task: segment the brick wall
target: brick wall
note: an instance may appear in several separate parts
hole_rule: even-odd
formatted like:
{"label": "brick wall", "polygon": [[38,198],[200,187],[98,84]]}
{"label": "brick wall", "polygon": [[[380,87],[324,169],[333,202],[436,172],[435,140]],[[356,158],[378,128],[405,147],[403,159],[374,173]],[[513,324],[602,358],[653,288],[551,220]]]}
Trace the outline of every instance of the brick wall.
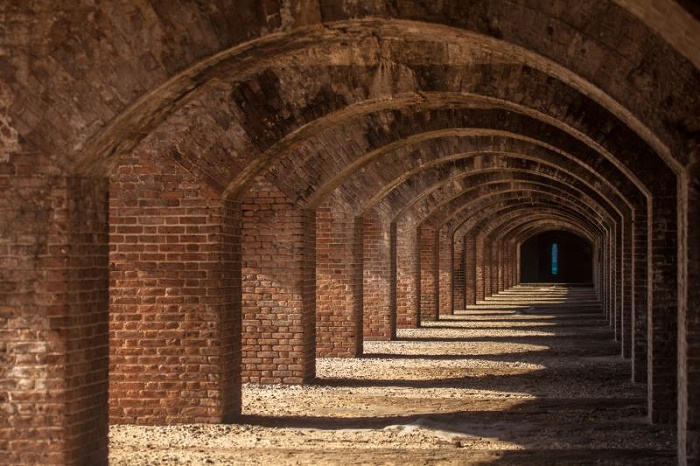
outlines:
{"label": "brick wall", "polygon": [[240,371],[238,363],[240,330],[240,239],[238,209],[229,203],[224,204],[219,196],[167,157],[150,150],[146,147],[125,157],[111,180],[110,207],[110,420],[116,423],[158,424],[164,423],[219,422],[235,417],[240,411]]}
{"label": "brick wall", "polygon": [[315,254],[316,241],[315,212],[296,208],[292,200],[265,181],[259,179],[240,203],[243,213],[242,264],[243,346],[243,381],[258,383],[301,383],[311,381],[315,376],[315,335],[316,277]]}
{"label": "brick wall", "polygon": [[634,307],[632,311],[632,381],[639,383],[646,383],[647,365],[647,332],[648,318],[647,314],[648,304],[648,237],[646,228],[647,224],[647,208],[636,208],[634,214],[634,247],[633,251],[634,269]]}
{"label": "brick wall", "polygon": [[5,464],[107,464],[107,459],[107,210],[107,182],[102,179],[54,176],[41,170],[50,169],[51,163],[35,153],[14,153],[10,158],[11,177],[0,176],[0,297],[0,413],[0,457]]}
{"label": "brick wall", "polygon": [[364,340],[388,340],[395,336],[396,310],[392,303],[393,288],[392,283],[392,259],[391,230],[389,221],[382,219],[375,211],[366,214],[363,218],[363,325]]}
{"label": "brick wall", "polygon": [[419,325],[420,299],[420,255],[418,237],[418,233],[409,220],[401,219],[396,225],[392,239],[396,252],[395,260],[396,274],[395,282],[396,316],[396,324],[398,328],[414,328]]}
{"label": "brick wall", "polygon": [[454,238],[453,249],[453,290],[454,310],[460,310],[465,308],[466,287],[465,262],[465,243],[463,234]]}
{"label": "brick wall", "polygon": [[481,287],[483,290],[483,298],[488,297],[492,295],[492,246],[490,241],[484,237],[481,233],[477,233],[479,239],[476,244],[481,244],[481,271],[482,275],[481,282]]}
{"label": "brick wall", "polygon": [[677,220],[675,208],[676,200],[671,194],[676,187],[668,187],[669,197],[655,197],[653,201],[651,222],[651,255],[650,280],[652,291],[649,310],[648,343],[648,385],[650,389],[650,401],[649,412],[652,422],[673,423],[677,422],[677,380],[678,298],[677,293],[678,273],[675,253],[677,252]]}
{"label": "brick wall", "polygon": [[420,321],[433,321],[437,320],[438,314],[439,285],[438,266],[438,241],[437,232],[434,228],[426,226],[421,226],[418,231],[418,237],[420,277],[419,287],[418,291],[420,302]]}
{"label": "brick wall", "polygon": [[316,210],[316,355],[322,357],[353,357],[362,354],[363,321],[362,316],[362,275],[363,221],[355,219],[354,213],[345,205],[333,199]]}
{"label": "brick wall", "polygon": [[439,315],[451,315],[454,309],[453,294],[453,283],[454,281],[452,277],[453,251],[452,236],[447,228],[443,228],[439,230],[438,241],[438,267],[439,271],[438,284],[438,301]]}
{"label": "brick wall", "polygon": [[634,304],[633,299],[633,249],[632,226],[630,218],[623,218],[623,247],[622,251],[623,255],[623,261],[622,272],[623,276],[622,283],[623,303],[622,314],[622,341],[621,350],[623,358],[627,359],[631,358],[632,338],[632,324],[631,317]]}
{"label": "brick wall", "polygon": [[483,299],[483,295],[479,296],[477,281],[479,262],[475,235],[468,233],[464,236],[465,252],[465,301],[466,305],[471,305],[476,303],[477,299]]}
{"label": "brick wall", "polygon": [[[693,362],[700,359],[700,301],[700,289],[697,285],[700,281],[700,248],[688,247],[692,244],[700,245],[700,183],[700,167],[696,164],[695,176],[689,180],[688,186],[684,187],[684,194],[688,201],[686,209],[681,218],[681,224],[687,225],[687,234],[681,246],[688,253],[681,260],[680,269],[687,273],[687,284],[680,288],[681,294],[686,300],[682,303],[679,315],[679,320],[678,377],[679,382],[678,425],[678,433],[679,463],[691,465],[700,464],[700,400],[697,395],[700,391],[700,365]],[[696,144],[696,154],[700,149]]]}
{"label": "brick wall", "polygon": [[66,395],[65,428],[67,462],[98,464],[106,462],[107,448],[106,440],[108,415],[107,402],[109,356],[108,323],[108,240],[107,179],[91,179],[74,177],[68,180],[68,209],[70,256],[68,264],[69,284],[67,291],[69,313],[52,325],[60,334],[65,334],[66,362],[64,371]]}

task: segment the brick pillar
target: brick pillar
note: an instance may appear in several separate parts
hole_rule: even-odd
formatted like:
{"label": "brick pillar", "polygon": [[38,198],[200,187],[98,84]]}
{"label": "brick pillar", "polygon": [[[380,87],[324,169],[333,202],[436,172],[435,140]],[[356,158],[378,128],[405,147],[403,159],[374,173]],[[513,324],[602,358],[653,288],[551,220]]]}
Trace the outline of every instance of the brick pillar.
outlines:
{"label": "brick pillar", "polygon": [[395,308],[392,304],[392,255],[390,223],[386,221],[382,221],[374,211],[365,215],[363,219],[363,328],[364,340],[389,340],[395,337],[396,319]]}
{"label": "brick pillar", "polygon": [[505,272],[506,272],[504,284],[504,289],[509,289],[515,285],[515,276],[514,272],[515,268],[516,258],[514,250],[515,246],[513,240],[505,240],[505,257],[506,263]]}
{"label": "brick pillar", "polygon": [[362,354],[362,334],[363,330],[362,313],[362,222],[357,220],[348,207],[332,199],[316,211],[316,283],[317,287],[316,302],[316,355],[320,357],[355,357]]}
{"label": "brick pillar", "polygon": [[519,285],[521,280],[520,260],[520,246],[514,241],[512,246],[513,250],[512,255],[514,259],[512,267],[513,267],[512,276],[513,276],[512,281],[512,286]]}
{"label": "brick pillar", "polygon": [[41,154],[11,153],[0,177],[0,355],[0,413],[0,461],[4,464],[107,464],[108,289],[107,180],[69,177],[40,173],[42,169],[50,166],[50,160],[41,160]]}
{"label": "brick pillar", "polygon": [[395,223],[392,238],[393,246],[396,252],[395,257],[396,277],[395,282],[395,296],[397,323],[397,328],[415,328],[419,326],[420,298],[420,266],[419,262],[420,254],[418,242],[418,233],[408,220],[403,219]]}
{"label": "brick pillar", "polygon": [[483,297],[485,298],[492,295],[492,246],[490,241],[482,237],[480,243],[481,244],[482,256],[481,254],[482,262],[482,281]]}
{"label": "brick pillar", "polygon": [[614,236],[613,279],[612,283],[613,287],[613,308],[614,318],[615,340],[621,343],[620,348],[620,352],[622,352],[622,309],[623,305],[622,292],[622,280],[623,276],[622,267],[622,233],[620,225],[616,224],[613,231]]}
{"label": "brick pillar", "polygon": [[681,298],[679,311],[678,386],[678,458],[681,465],[700,465],[700,399],[697,395],[700,391],[700,288],[698,284],[700,280],[700,170],[697,165],[685,190],[686,203],[683,208],[686,232],[679,253],[681,259],[680,270],[685,270],[685,281],[680,283]]}
{"label": "brick pillar", "polygon": [[612,247],[610,233],[606,230],[604,237],[603,262],[602,289],[603,287],[603,306],[607,322],[611,327],[613,324],[613,316],[611,310],[611,252]]}
{"label": "brick pillar", "polygon": [[483,292],[479,295],[479,286],[478,282],[479,270],[479,255],[475,236],[472,232],[464,236],[465,246],[465,286],[466,292],[465,297],[466,305],[471,305],[476,304],[477,299],[483,299]]}
{"label": "brick pillar", "polygon": [[463,235],[454,235],[453,252],[453,270],[452,274],[453,280],[453,306],[455,310],[460,310],[465,308],[466,291],[465,262],[465,239]]}
{"label": "brick pillar", "polygon": [[677,283],[677,235],[676,200],[675,196],[666,198],[655,197],[652,202],[653,206],[651,221],[651,273],[652,297],[649,304],[648,349],[647,356],[648,368],[649,413],[653,423],[676,423],[677,405],[677,346],[678,336],[677,332],[678,312],[677,300],[678,294]]}
{"label": "brick pillar", "polygon": [[496,292],[503,291],[504,274],[505,264],[503,257],[503,243],[499,241],[496,244],[496,281]]}
{"label": "brick pillar", "polygon": [[454,307],[452,286],[453,286],[452,270],[453,256],[453,245],[451,240],[452,236],[446,228],[439,230],[438,243],[438,252],[439,274],[438,279],[439,285],[438,301],[439,315],[452,315]]}
{"label": "brick pillar", "polygon": [[647,379],[647,324],[648,292],[649,275],[648,270],[648,252],[649,254],[647,227],[647,208],[635,208],[634,219],[634,306],[632,310],[632,381],[639,383],[646,383]]}
{"label": "brick pillar", "polygon": [[240,371],[240,210],[236,204],[222,201],[219,195],[167,157],[144,150],[122,158],[121,165],[111,179],[110,201],[110,420],[114,423],[151,424],[227,422],[241,413]]}
{"label": "brick pillar", "polygon": [[493,240],[489,239],[490,249],[489,271],[490,281],[490,291],[491,295],[497,294],[498,290],[498,272],[500,267],[499,260],[499,255],[498,246]]}
{"label": "brick pillar", "polygon": [[623,262],[622,266],[623,274],[622,290],[623,296],[622,319],[622,354],[623,358],[627,359],[631,358],[632,352],[632,324],[633,292],[633,248],[632,223],[626,218],[623,224]]}
{"label": "brick pillar", "polygon": [[420,321],[435,321],[438,317],[439,281],[438,272],[438,236],[437,232],[434,228],[422,225],[419,229],[420,272],[420,287],[418,292],[420,299]]}
{"label": "brick pillar", "polygon": [[259,179],[242,201],[243,220],[242,265],[243,311],[243,381],[257,383],[307,383],[315,378],[315,299],[316,295],[315,276],[315,212],[297,208],[292,200],[265,181]]}

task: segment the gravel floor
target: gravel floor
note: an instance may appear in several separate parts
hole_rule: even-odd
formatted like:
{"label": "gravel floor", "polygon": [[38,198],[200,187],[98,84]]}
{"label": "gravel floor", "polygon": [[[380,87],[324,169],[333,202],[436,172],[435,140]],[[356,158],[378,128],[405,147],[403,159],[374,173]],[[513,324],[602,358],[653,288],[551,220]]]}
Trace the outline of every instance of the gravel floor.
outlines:
{"label": "gravel floor", "polygon": [[548,464],[663,465],[675,463],[673,429],[649,425],[644,418],[646,387],[629,383],[630,363],[621,359],[589,289],[519,287],[418,329],[400,329],[397,342],[364,342],[365,357],[353,359],[318,359],[316,383],[306,386],[243,386],[244,417],[238,425],[189,425],[153,427],[123,425],[110,427],[110,464],[119,465],[244,464],[248,465],[345,464]]}

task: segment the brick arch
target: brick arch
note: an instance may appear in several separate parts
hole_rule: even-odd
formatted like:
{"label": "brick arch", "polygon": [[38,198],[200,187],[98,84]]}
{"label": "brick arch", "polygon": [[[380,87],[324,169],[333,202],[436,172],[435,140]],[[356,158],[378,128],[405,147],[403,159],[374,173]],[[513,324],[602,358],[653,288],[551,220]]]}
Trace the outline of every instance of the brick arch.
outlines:
{"label": "brick arch", "polygon": [[[407,219],[397,223],[397,249],[396,313],[398,325],[403,326],[413,326],[419,322],[419,316],[423,314],[419,298],[420,290],[414,282],[415,278],[411,271],[416,267],[417,263],[413,253],[416,242],[419,238],[415,234],[411,234],[412,225],[417,224]],[[585,206],[576,198],[566,199],[566,192],[552,193],[552,189],[538,184],[532,191],[540,190],[544,192],[531,194],[527,202],[522,199],[522,191],[508,191],[490,196],[486,195],[476,196],[477,200],[472,203],[471,216],[468,222],[487,221],[494,216],[503,215],[498,209],[507,208],[517,208],[525,203],[536,205],[540,202],[565,212],[570,216],[577,217],[584,222],[591,221],[590,216],[581,216],[580,209]],[[433,308],[428,312],[434,316]],[[557,193],[563,196],[558,198]]]}
{"label": "brick arch", "polygon": [[599,243],[601,239],[596,239],[601,235],[596,234],[587,227],[573,219],[560,216],[551,216],[539,215],[540,219],[529,213],[519,213],[513,212],[511,221],[492,228],[490,233],[520,242],[526,241],[530,236],[534,235],[533,231],[539,232],[554,228],[564,230],[584,237],[593,244]]}
{"label": "brick arch", "polygon": [[[444,165],[446,169],[457,170],[461,169],[465,170],[475,163],[470,159],[482,156],[480,155],[498,157],[515,157],[526,160],[535,161],[543,165],[551,167],[576,176],[591,185],[595,185],[610,198],[618,201],[629,209],[631,205],[613,185],[604,176],[597,175],[584,165],[580,165],[565,157],[546,157],[546,153],[536,155],[524,150],[520,152],[508,151],[496,142],[492,144],[496,147],[465,152],[462,144],[452,147],[442,149],[442,137],[434,141],[441,150],[420,152],[421,158],[434,155],[435,159],[423,162],[386,182],[385,187],[361,205],[358,211],[362,212],[371,208],[379,202],[379,200],[424,170],[431,169]],[[378,171],[382,172],[392,166],[397,166],[392,157],[387,163],[377,166]]]}
{"label": "brick arch", "polygon": [[432,209],[421,216],[411,216],[418,223],[432,224],[437,228],[441,228],[447,223],[461,224],[464,219],[476,218],[475,213],[479,210],[481,205],[489,205],[497,201],[501,192],[516,193],[512,195],[519,196],[525,202],[530,202],[530,194],[545,193],[549,194],[560,202],[577,207],[597,219],[612,218],[606,210],[592,202],[590,204],[580,197],[572,193],[564,183],[553,182],[546,178],[541,178],[529,175],[522,181],[498,181],[483,186],[479,185],[473,189],[468,189],[447,199],[438,207]]}
{"label": "brick arch", "polygon": [[[464,286],[458,292],[463,293],[463,298],[466,303],[474,303],[477,299],[482,299],[486,292],[485,283],[483,260],[484,253],[482,243],[477,241],[477,231],[489,223],[481,221],[479,225],[469,225],[457,230],[453,233],[455,237],[463,241],[466,261],[463,265],[465,269],[462,274]],[[523,218],[529,221],[554,222],[564,222],[576,226],[577,231],[585,231],[589,235],[595,237],[602,234],[600,229],[592,226],[583,220],[574,218],[561,212],[557,207],[550,204],[542,205],[534,213],[529,204],[523,205],[516,204],[512,206],[496,207],[491,211],[499,216],[499,223],[519,224]],[[482,260],[478,267],[482,270],[477,287],[477,255]]]}
{"label": "brick arch", "polygon": [[[591,241],[600,248],[608,247],[614,257],[603,256],[603,260],[617,267],[613,273],[613,268],[604,271],[609,274],[603,285],[611,284],[609,294],[604,288],[602,295],[605,309],[611,321],[611,325],[615,326],[617,340],[622,339],[621,327],[623,320],[628,324],[624,327],[629,330],[631,316],[630,307],[632,295],[632,290],[624,286],[622,276],[625,265],[629,273],[628,258],[632,252],[622,247],[620,236],[625,230],[616,222],[609,226],[601,240]],[[623,341],[623,346],[629,344],[629,334]],[[629,347],[626,352],[623,348],[622,354],[629,357]],[[646,335],[639,334],[636,338],[646,339]],[[623,255],[625,259],[623,266]]]}
{"label": "brick arch", "polygon": [[491,231],[490,235],[497,235],[492,241],[502,255],[498,270],[498,282],[495,286],[499,291],[519,283],[518,248],[529,236],[538,232],[554,229],[564,230],[585,238],[593,245],[601,242],[590,232],[570,220],[557,219],[553,217],[537,220],[533,219],[531,215],[527,215],[527,219],[519,219],[515,218],[507,224],[502,224]]}
{"label": "brick arch", "polygon": [[[577,179],[557,172],[550,174],[539,171],[535,168],[510,167],[506,164],[495,168],[488,168],[480,169],[446,179],[439,183],[417,194],[397,213],[397,217],[410,210],[425,211],[430,212],[431,222],[435,222],[439,225],[449,221],[446,217],[451,214],[460,202],[456,198],[476,185],[480,186],[497,182],[525,182],[529,181],[538,182],[543,185],[551,185],[559,187],[562,191],[566,191],[581,197],[595,206],[609,212],[613,215],[622,216],[621,212],[613,204],[587,185],[576,183]],[[440,208],[440,213],[436,212]],[[458,187],[455,183],[459,183]]]}
{"label": "brick arch", "polygon": [[[309,134],[305,135],[303,133],[302,135],[303,131],[299,132],[299,131],[295,133],[295,137],[302,138],[306,138]],[[254,170],[252,171],[247,168],[242,172],[246,173],[246,176],[251,176],[255,174]],[[286,141],[282,143],[280,147],[284,147],[286,151],[289,147],[290,142]],[[207,105],[205,107],[204,105],[205,112],[210,112],[211,110],[211,105]],[[352,118],[356,116],[356,112],[353,108],[348,112],[352,114]],[[265,156],[261,157],[258,156],[255,161],[255,163],[258,163],[258,160],[263,160],[267,158]],[[216,163],[212,162],[208,164],[212,166],[221,165]],[[337,123],[338,119],[334,117],[333,120],[333,124]],[[596,120],[596,125],[591,126],[591,125],[588,126],[592,127],[597,127],[597,125],[601,122],[597,121]],[[193,116],[191,112],[187,114],[189,118],[193,118]],[[319,129],[309,129],[309,131],[311,131],[315,132]],[[616,125],[614,124],[610,125],[605,125],[608,127],[613,127]],[[241,165],[239,164],[237,169],[245,166],[246,165]],[[423,96],[429,96],[429,94],[423,92]],[[189,163],[189,165],[194,166],[196,166],[196,164]],[[265,82],[261,77],[260,81],[263,83]],[[246,148],[245,144],[242,144],[242,148]],[[259,82],[255,85],[259,86],[261,83]],[[198,139],[196,138],[188,137],[190,138],[188,139]],[[183,157],[182,153],[181,155],[178,155],[178,157]],[[418,100],[421,100],[425,98],[426,97],[423,97]],[[177,129],[178,127],[176,126],[172,129]],[[250,136],[254,138],[254,134]],[[636,150],[636,152],[641,152],[638,150]],[[227,118],[230,120],[231,118],[232,117]],[[203,161],[199,161],[200,164]],[[212,103],[207,101],[209,103],[208,104]],[[182,119],[181,117],[180,120]]]}
{"label": "brick arch", "polygon": [[[621,234],[627,238],[630,230],[628,224],[616,222],[609,234],[615,256],[609,259],[605,258],[610,264],[614,263],[617,268],[617,273],[605,271],[608,275],[605,284],[612,283],[610,290],[603,290],[602,295],[607,313],[616,331],[617,338],[621,340],[623,356],[634,357],[634,367],[643,366],[645,354],[643,350],[646,344],[646,334],[643,330],[645,323],[644,315],[640,324],[638,316],[633,323],[632,311],[633,301],[636,297],[636,293],[632,288],[632,283],[629,278],[632,271],[632,244],[628,241],[623,241]],[[496,230],[494,226],[489,227],[487,221],[481,223],[479,228]],[[457,237],[468,234],[459,229],[453,234]],[[636,354],[632,354],[632,346],[633,340],[638,350]],[[503,214],[493,217],[501,220],[509,217]],[[623,270],[626,275],[624,283],[622,274]]]}
{"label": "brick arch", "polygon": [[[97,113],[106,122],[131,105],[129,117],[114,122],[114,126],[129,125],[131,121],[139,121],[140,112],[157,113],[187,92],[202,79],[203,61],[211,66],[233,54],[249,52],[244,44],[259,38],[257,45],[259,49],[276,39],[280,42],[294,42],[301,35],[317,32],[302,26],[322,21],[328,23],[339,19],[346,20],[353,8],[334,2],[323,3],[325,13],[321,15],[317,2],[305,2],[300,9],[291,9],[291,16],[286,16],[280,8],[256,5],[251,2],[231,9],[175,8],[156,8],[144,2],[129,6],[111,6],[104,9],[87,7],[75,12],[59,12],[55,15],[38,16],[38,25],[49,31],[52,21],[61,28],[69,29],[78,36],[88,56],[112,56],[118,50],[130,68],[131,73],[125,73],[118,89],[123,92],[104,92],[114,83],[106,71],[72,50],[66,35],[53,38],[62,51],[61,60],[51,61],[41,69],[48,78],[43,94],[62,93],[67,98],[76,97],[81,102],[94,102],[105,109]],[[647,58],[662,82],[688,81],[688,67],[681,56],[643,25],[649,17],[641,15],[642,20],[626,14],[619,6],[614,6],[615,19],[633,28],[639,43],[630,43],[624,60],[620,60],[596,33],[586,34],[571,25],[580,22],[578,11],[595,12],[597,7],[587,4],[572,12],[547,12],[546,8],[535,12],[544,21],[524,24],[523,17],[513,18],[511,8],[493,7],[486,10],[510,25],[509,30],[499,32],[513,35],[500,38],[504,45],[512,38],[524,54],[528,48],[535,53],[547,52],[552,60],[577,71],[584,70],[590,55],[580,63],[571,60],[561,46],[544,49],[537,35],[522,33],[533,24],[546,24],[548,18],[561,27],[563,37],[577,40],[584,49],[594,44],[604,53],[596,56],[612,59],[616,66],[609,71],[613,78],[599,79],[598,85],[620,103],[630,95],[649,92],[643,79],[625,81],[625,77],[645,60],[640,43],[658,50],[652,58]],[[456,1],[443,11],[408,5],[403,6],[393,17],[431,22],[481,34],[486,38],[493,33],[477,22],[481,15],[469,15],[469,19],[457,19],[447,12],[458,6]],[[35,37],[39,45],[35,48],[38,59],[47,55],[50,50],[41,43],[47,37],[29,32],[35,23],[21,20],[28,14],[35,18],[36,11],[13,11],[18,16],[16,37]],[[155,50],[155,56],[137,56],[135,47],[146,32],[159,35],[164,46]],[[100,91],[81,88],[76,79],[65,79],[65,69],[76,69],[93,81],[107,83]],[[118,24],[102,21],[103,15],[135,18],[135,20]],[[195,41],[181,41],[175,39],[187,35],[187,28],[194,28],[201,32]],[[85,109],[86,105],[66,106],[72,116]],[[661,107],[662,95],[653,96],[650,107]],[[148,93],[148,88],[163,87],[171,93]],[[278,36],[264,37],[270,30],[291,32]],[[158,98],[165,100],[159,105],[146,105],[145,101]],[[101,31],[102,41],[91,40],[91,33]],[[617,88],[611,86],[610,82],[627,82],[627,87]],[[71,137],[65,136],[66,147],[75,147]],[[272,46],[261,52],[268,55],[280,46]],[[119,139],[130,140],[123,127]],[[19,120],[28,125],[32,124],[26,116]],[[187,14],[188,22],[177,20]],[[142,126],[131,133],[144,132]],[[586,24],[585,28],[605,27]],[[28,101],[41,109],[33,98]],[[24,89],[18,87],[15,92],[20,95]],[[638,107],[643,99],[635,98]],[[373,13],[365,10],[360,16]],[[680,103],[675,100],[671,110]],[[672,74],[670,69],[683,71]],[[645,10],[637,6],[633,11]],[[570,18],[564,22],[562,15]]]}
{"label": "brick arch", "polygon": [[[453,95],[443,104],[414,104],[402,110],[384,110],[363,116],[353,115],[353,124],[346,127],[338,122],[319,142],[312,145],[330,148],[319,150],[302,149],[307,155],[293,151],[290,156],[295,158],[295,162],[280,162],[280,168],[272,168],[276,172],[283,172],[287,180],[277,177],[277,181],[293,189],[297,185],[311,186],[311,193],[326,174],[335,176],[316,198],[320,197],[342,183],[343,178],[362,168],[377,158],[385,156],[404,145],[416,143],[433,131],[467,128],[479,128],[483,131],[502,131],[516,133],[534,140],[542,139],[542,135],[548,135],[540,144],[547,144],[582,160],[606,158],[610,160],[624,160],[628,168],[616,161],[617,170],[624,173],[616,177],[631,179],[642,190],[647,186],[658,189],[664,183],[673,183],[673,174],[661,165],[657,166],[660,179],[643,172],[636,173],[629,167],[634,167],[643,159],[647,164],[656,157],[632,141],[622,142],[625,137],[604,143],[608,148],[585,138],[579,139],[580,135],[564,124],[541,116],[503,101],[483,100],[483,107],[471,108],[470,101],[481,101],[478,97]],[[357,138],[360,144],[342,148],[342,153],[333,155],[332,146],[321,141],[352,140]],[[316,168],[314,177],[308,177],[299,160],[307,160],[306,164]],[[309,187],[299,194],[302,199],[309,196]],[[362,140],[367,132],[368,141]],[[397,98],[390,102],[395,106]],[[433,94],[437,100],[440,94]],[[296,170],[288,170],[291,165]]]}
{"label": "brick arch", "polygon": [[[461,154],[453,154],[424,164],[389,183],[390,187],[372,196],[369,202],[362,205],[360,212],[380,201],[382,195],[388,196],[406,197],[399,189],[403,184],[407,185],[405,191],[410,192],[418,190],[420,185],[425,192],[436,189],[447,181],[454,181],[467,174],[476,166],[482,169],[492,165],[499,168],[518,167],[536,167],[532,170],[547,173],[562,173],[562,177],[566,178],[590,190],[597,190],[629,210],[629,202],[619,196],[619,192],[611,188],[604,180],[582,170],[578,172],[573,172],[569,169],[562,168],[553,161],[542,162],[540,158],[530,156],[526,154],[495,151],[489,151]],[[431,180],[422,181],[423,173],[432,175]],[[456,172],[463,175],[451,175]]]}
{"label": "brick arch", "polygon": [[[489,280],[491,271],[489,265],[483,263],[485,253],[483,244],[484,238],[481,232],[488,224],[488,218],[492,215],[498,215],[499,223],[505,224],[509,222],[516,224],[520,223],[523,216],[533,220],[551,221],[556,220],[568,222],[577,226],[580,231],[588,232],[588,236],[599,237],[608,229],[601,226],[596,227],[590,224],[586,219],[577,218],[566,212],[562,212],[559,206],[553,206],[549,204],[543,204],[533,213],[531,205],[514,203],[513,205],[497,206],[489,210],[479,219],[464,223],[455,232],[455,236],[465,236],[465,242],[471,246],[471,250],[467,253],[467,257],[471,262],[472,268],[471,273],[476,269],[478,259],[483,262],[479,265],[482,271],[478,281],[475,275],[466,274],[467,284],[465,291],[469,303],[482,298],[490,292],[492,284]],[[490,243],[486,243],[489,248]]]}
{"label": "brick arch", "polygon": [[[12,31],[5,36],[13,52],[3,69],[2,100],[8,107],[11,149],[9,172],[18,176],[23,186],[11,179],[9,195],[20,194],[11,204],[8,223],[18,228],[11,238],[36,237],[38,249],[46,252],[40,257],[23,256],[36,270],[9,272],[9,283],[18,283],[23,293],[15,295],[23,312],[40,322],[25,330],[66,363],[49,373],[67,387],[48,394],[36,406],[57,409],[60,426],[38,425],[40,432],[59,439],[50,443],[39,439],[20,454],[20,462],[35,462],[39,451],[53,461],[72,460],[97,464],[105,462],[107,441],[103,411],[106,377],[104,357],[106,335],[102,325],[106,307],[106,182],[80,178],[84,175],[103,175],[102,164],[108,159],[128,152],[174,110],[195,97],[192,92],[215,75],[207,57],[219,60],[218,52],[243,44],[234,52],[246,55],[251,63],[259,63],[259,56],[285,46],[303,50],[306,44],[318,43],[312,32],[292,29],[319,20],[346,19],[358,5],[327,2],[308,19],[293,13],[291,20],[278,8],[260,11],[261,1],[237,5],[262,12],[249,18],[232,17],[233,28],[218,11],[200,12],[200,4],[169,11],[166,7],[157,15],[115,13],[107,3],[68,11],[12,9]],[[580,73],[611,97],[607,103],[624,102],[640,122],[634,129],[660,154],[665,144],[682,163],[698,151],[684,151],[697,136],[693,131],[693,110],[697,105],[697,72],[655,33],[608,2],[592,3],[559,12],[538,11],[537,19],[552,19],[560,42],[540,41],[545,34],[530,34],[530,28],[547,22],[529,21],[510,3],[461,3],[454,1],[445,9],[405,2],[396,12],[379,10],[358,12],[358,16],[377,15],[415,18],[454,25],[488,35],[546,55],[557,63]],[[586,21],[607,6],[634,31],[630,59],[621,60],[604,44],[609,36],[596,34],[606,21]],[[697,185],[680,186],[680,227],[680,246],[687,246],[685,237],[695,238],[698,224],[694,213]],[[165,57],[136,56],[139,33],[149,35],[154,30],[166,31],[162,43],[170,44]],[[675,388],[668,393],[651,378],[652,401],[668,397],[666,408],[651,414],[655,421],[664,418],[674,403]],[[656,215],[650,236],[657,257],[669,243],[662,226],[667,219]],[[675,288],[675,274],[658,302],[651,305],[652,317],[664,310],[675,316],[670,290]],[[662,337],[653,348],[654,374],[676,362],[663,350],[665,342]],[[686,391],[680,410],[687,418],[689,403],[695,408],[683,426],[692,425],[698,402],[688,397],[688,378],[680,377]],[[77,348],[85,320],[96,322],[90,348]],[[34,438],[34,424],[13,432],[13,426],[1,426],[15,438]],[[663,328],[675,342],[675,322],[657,318],[649,328]],[[698,332],[691,313],[680,337],[691,342]],[[653,205],[654,211],[676,212],[676,200],[668,198]],[[697,260],[679,272],[689,270],[688,284],[697,282]],[[71,378],[64,376],[75,361],[90,361]],[[486,12],[512,28],[496,28],[479,13]],[[270,29],[288,31],[252,44],[249,39],[264,36]],[[27,211],[36,215],[36,224],[26,227],[20,222]],[[383,21],[372,19],[366,22],[342,22],[336,32],[348,26]],[[669,268],[654,262],[663,283]],[[78,168],[69,168],[79,152],[85,158]],[[567,42],[586,59],[567,54]],[[697,183],[697,172],[688,172],[689,178],[680,183]],[[110,17],[130,18],[128,23],[111,23]],[[115,57],[108,66],[93,57]],[[691,305],[697,305],[697,290],[690,290]],[[668,221],[669,234],[675,233],[676,222]],[[682,455],[686,452],[685,436],[680,436]],[[477,13],[454,20],[454,13]],[[56,263],[69,264],[65,269],[54,269]],[[324,28],[311,27],[322,38]],[[682,358],[684,374],[691,364]],[[82,382],[94,378],[100,387]],[[696,259],[697,249],[691,244],[691,257]],[[173,119],[194,117],[179,113]],[[593,66],[599,58],[605,66]],[[42,361],[37,370],[49,367]],[[190,42],[179,38],[198,37]],[[130,58],[120,61],[121,52]],[[153,62],[155,71],[146,73]],[[675,371],[666,378],[673,382]]]}

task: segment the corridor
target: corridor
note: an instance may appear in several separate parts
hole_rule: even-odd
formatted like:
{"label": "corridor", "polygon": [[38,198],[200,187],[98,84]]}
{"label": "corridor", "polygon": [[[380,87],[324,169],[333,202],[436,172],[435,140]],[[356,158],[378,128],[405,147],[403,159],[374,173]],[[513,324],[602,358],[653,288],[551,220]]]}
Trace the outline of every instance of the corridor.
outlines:
{"label": "corridor", "polygon": [[635,464],[656,465],[675,464],[673,427],[647,423],[645,385],[631,383],[630,360],[623,360],[592,287],[533,284],[517,286],[416,329],[399,329],[396,341],[366,341],[361,358],[320,358],[317,362],[317,378],[311,385],[243,385],[243,419],[237,425],[207,424],[168,426],[115,425],[110,428],[110,464],[127,466],[153,464],[528,464],[536,465],[557,464]]}

